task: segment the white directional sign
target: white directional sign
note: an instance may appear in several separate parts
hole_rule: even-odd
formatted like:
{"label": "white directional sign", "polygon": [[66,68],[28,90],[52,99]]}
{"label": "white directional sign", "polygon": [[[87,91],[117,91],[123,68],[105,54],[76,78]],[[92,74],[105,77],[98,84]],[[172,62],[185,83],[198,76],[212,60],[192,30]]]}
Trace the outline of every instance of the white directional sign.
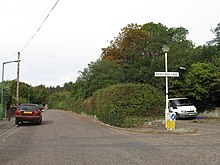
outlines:
{"label": "white directional sign", "polygon": [[155,77],[179,77],[179,72],[155,72]]}

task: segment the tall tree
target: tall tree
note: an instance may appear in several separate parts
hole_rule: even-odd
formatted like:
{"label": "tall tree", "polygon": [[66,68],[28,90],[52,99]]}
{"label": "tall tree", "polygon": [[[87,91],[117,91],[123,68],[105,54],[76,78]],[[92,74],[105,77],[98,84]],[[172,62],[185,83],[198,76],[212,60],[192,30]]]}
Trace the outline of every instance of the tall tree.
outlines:
{"label": "tall tree", "polygon": [[141,26],[136,24],[130,24],[125,27],[122,30],[116,38],[110,42],[110,45],[106,48],[102,48],[103,53],[102,54],[102,60],[108,60],[112,61],[113,60],[120,63],[128,59],[128,57],[127,55],[130,50],[135,47],[137,42],[144,38],[148,37],[149,35],[149,33],[143,29],[141,29]]}
{"label": "tall tree", "polygon": [[81,84],[81,87],[83,91],[83,94],[85,98],[92,95],[96,90],[107,87],[107,86],[115,84],[122,82],[124,78],[121,66],[114,61],[102,61],[98,60],[97,62],[91,62],[88,66],[88,68],[85,68],[83,72],[80,72],[81,76],[77,79],[77,83]]}
{"label": "tall tree", "polygon": [[220,47],[220,23],[218,23],[216,27],[217,28],[211,29],[212,32],[215,36],[215,38],[207,43],[211,44],[218,45],[219,49]]}
{"label": "tall tree", "polygon": [[33,87],[33,93],[34,95],[33,100],[30,100],[34,103],[39,104],[47,102],[46,101],[47,96],[48,98],[48,92],[46,87],[44,86],[46,85],[38,85],[40,86]]}
{"label": "tall tree", "polygon": [[215,106],[213,105],[219,104],[220,98],[219,99],[220,93],[220,88],[219,90],[220,84],[220,74],[219,69],[220,71],[219,64],[219,58],[217,58],[215,63],[197,63],[193,64],[188,74],[186,75],[185,80],[185,86],[184,90],[186,95],[194,99],[196,101],[195,102],[199,103],[200,107],[201,108]]}
{"label": "tall tree", "polygon": [[125,80],[127,82],[133,82],[146,83],[151,84],[158,87],[163,83],[163,80],[154,78],[154,71],[164,71],[164,60],[163,53],[161,48],[165,44],[169,45],[171,49],[169,53],[169,59],[168,57],[169,64],[168,68],[172,71],[177,71],[180,66],[184,66],[186,67],[191,65],[191,57],[196,53],[193,53],[193,48],[194,46],[191,41],[186,39],[187,33],[188,35],[188,30],[182,27],[174,28],[169,28],[159,23],[157,24],[151,22],[141,26],[141,30],[148,34],[147,36],[140,38],[136,40],[134,45],[126,52],[127,59],[122,62],[124,68]]}

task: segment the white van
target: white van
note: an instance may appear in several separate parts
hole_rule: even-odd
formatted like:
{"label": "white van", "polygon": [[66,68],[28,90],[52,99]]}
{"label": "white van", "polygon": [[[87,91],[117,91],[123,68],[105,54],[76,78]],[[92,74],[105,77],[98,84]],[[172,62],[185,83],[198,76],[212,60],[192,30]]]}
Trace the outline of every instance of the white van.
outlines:
{"label": "white van", "polygon": [[187,99],[189,98],[170,98],[169,100],[168,98],[168,103],[169,111],[175,113],[176,113],[176,119],[185,118],[196,118],[196,117],[198,114],[196,107]]}

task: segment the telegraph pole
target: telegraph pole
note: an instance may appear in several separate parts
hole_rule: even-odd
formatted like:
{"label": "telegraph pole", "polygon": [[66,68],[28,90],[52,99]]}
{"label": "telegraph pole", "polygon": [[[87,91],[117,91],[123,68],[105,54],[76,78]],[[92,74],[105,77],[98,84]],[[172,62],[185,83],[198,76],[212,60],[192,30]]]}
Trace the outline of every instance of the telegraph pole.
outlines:
{"label": "telegraph pole", "polygon": [[20,63],[20,52],[18,52],[18,57],[17,70],[17,83],[16,96],[16,105],[18,108],[19,104],[19,77]]}

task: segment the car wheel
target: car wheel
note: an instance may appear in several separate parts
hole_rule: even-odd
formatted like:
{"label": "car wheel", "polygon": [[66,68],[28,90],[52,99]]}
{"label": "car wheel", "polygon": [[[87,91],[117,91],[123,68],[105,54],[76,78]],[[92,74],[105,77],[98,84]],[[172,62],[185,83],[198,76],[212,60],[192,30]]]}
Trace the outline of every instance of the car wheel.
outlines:
{"label": "car wheel", "polygon": [[19,121],[15,120],[15,124],[18,125],[19,123]]}
{"label": "car wheel", "polygon": [[41,118],[38,122],[38,125],[41,125],[42,124],[42,120]]}
{"label": "car wheel", "polygon": [[176,119],[179,120],[180,118],[180,116],[177,112],[176,114]]}

